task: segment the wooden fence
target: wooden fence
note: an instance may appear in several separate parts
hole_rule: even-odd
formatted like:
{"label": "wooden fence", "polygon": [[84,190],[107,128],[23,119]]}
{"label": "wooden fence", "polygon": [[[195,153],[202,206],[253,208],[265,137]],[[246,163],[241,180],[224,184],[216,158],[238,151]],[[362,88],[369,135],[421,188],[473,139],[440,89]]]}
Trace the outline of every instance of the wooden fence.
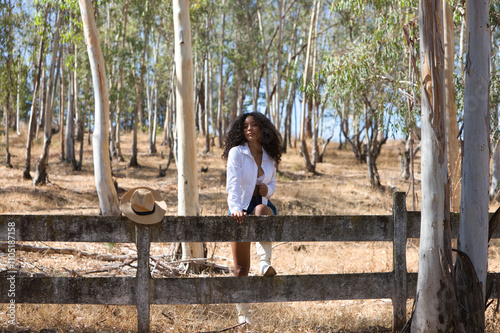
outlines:
{"label": "wooden fence", "polygon": [[[407,212],[404,193],[399,192],[394,195],[393,215],[381,216],[293,216],[247,217],[247,223],[237,224],[228,216],[165,217],[161,223],[149,226],[138,225],[123,217],[40,215],[0,215],[0,241],[9,241],[9,231],[13,241],[97,242],[136,243],[138,255],[137,277],[29,277],[18,274],[15,278],[15,303],[137,305],[138,332],[149,332],[149,304],[203,304],[340,300],[355,299],[393,299],[393,331],[401,330],[406,321],[406,300],[415,296],[417,273],[407,273],[406,262],[406,238],[420,238],[420,212]],[[151,242],[225,242],[230,241],[319,242],[346,241],[393,241],[393,271],[348,274],[280,275],[270,278],[255,276],[243,277],[151,278],[149,268],[149,250]],[[0,303],[9,303],[8,291],[12,280],[0,277]],[[498,294],[497,283],[500,279],[500,273],[489,273],[487,284],[493,288],[492,296]],[[458,214],[451,214],[454,238],[458,229]],[[492,238],[500,238],[498,229]]]}

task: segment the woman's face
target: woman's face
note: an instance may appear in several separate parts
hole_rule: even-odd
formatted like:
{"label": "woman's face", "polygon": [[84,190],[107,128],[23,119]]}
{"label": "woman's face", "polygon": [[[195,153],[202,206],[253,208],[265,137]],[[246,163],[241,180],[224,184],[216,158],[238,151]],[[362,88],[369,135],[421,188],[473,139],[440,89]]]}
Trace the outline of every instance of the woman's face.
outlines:
{"label": "woman's face", "polygon": [[260,143],[261,138],[260,137],[260,127],[259,125],[253,116],[247,116],[245,120],[243,125],[243,129],[245,138],[248,142],[255,142]]}

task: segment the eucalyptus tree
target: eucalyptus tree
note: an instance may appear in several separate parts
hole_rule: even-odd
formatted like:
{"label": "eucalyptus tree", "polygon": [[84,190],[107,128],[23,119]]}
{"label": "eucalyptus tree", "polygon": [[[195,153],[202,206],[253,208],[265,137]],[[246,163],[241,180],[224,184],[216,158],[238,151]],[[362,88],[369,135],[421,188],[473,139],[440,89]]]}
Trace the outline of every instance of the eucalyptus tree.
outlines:
{"label": "eucalyptus tree", "polygon": [[34,77],[34,85],[32,97],[32,104],[31,104],[26,143],[25,166],[23,173],[23,179],[28,180],[32,179],[30,172],[31,172],[31,153],[32,143],[36,129],[35,129],[37,122],[37,104],[41,77],[44,70],[44,66],[45,36],[45,24],[48,13],[48,5],[46,5],[44,9],[40,10],[39,7],[35,12],[35,16],[39,16],[39,20],[42,24],[42,28],[40,31],[38,52],[35,55],[38,60],[34,69],[35,74]]}
{"label": "eucalyptus tree", "polygon": [[[295,1],[258,2],[257,15],[259,22],[260,41],[262,50],[262,57],[256,59],[259,63],[260,68],[256,77],[256,90],[261,91],[260,86],[264,80],[264,106],[265,113],[273,122],[280,131],[283,123],[287,115],[283,115],[286,103],[282,93],[290,80],[288,76],[292,74],[290,70],[291,62],[296,61],[295,48],[297,42],[297,33],[302,33],[306,36],[308,31],[309,13],[312,7],[312,1]],[[256,109],[259,104],[259,92],[253,102],[253,108]],[[287,91],[295,95],[295,88]],[[305,51],[305,48],[300,48],[298,52]],[[288,59],[283,55],[288,51]],[[324,10],[328,11],[328,8],[323,8]],[[293,98],[289,94],[287,97]]]}
{"label": "eucalyptus tree", "polygon": [[[194,216],[199,215],[199,200],[196,155],[194,104],[193,67],[191,37],[191,30],[189,14],[189,2],[186,0],[174,0],[173,5],[173,15],[175,34],[175,58],[177,78],[176,90],[177,98],[177,138],[179,147],[177,160],[178,172],[178,216]],[[183,254],[183,258],[198,258],[203,257],[203,243],[182,243]]]}
{"label": "eucalyptus tree", "polygon": [[106,74],[105,72],[104,59],[99,40],[99,36],[94,17],[94,11],[90,0],[79,0],[79,4],[80,8],[86,45],[92,72],[92,77],[94,89],[95,109],[95,118],[93,148],[94,170],[95,182],[99,200],[101,214],[107,216],[120,215],[118,196],[111,175],[111,170],[110,157],[108,148],[109,110],[109,105]]}
{"label": "eucalyptus tree", "polygon": [[115,126],[113,134],[114,142],[114,147],[112,147],[112,156],[123,162],[124,159],[122,155],[121,149],[120,130],[122,106],[122,102],[124,94],[122,90],[123,86],[123,80],[125,60],[127,58],[125,46],[127,35],[128,12],[129,8],[129,4],[130,0],[126,0],[123,6],[123,27],[121,33],[121,39],[119,47],[118,70],[117,97],[116,105],[116,109]]}
{"label": "eucalyptus tree", "polygon": [[0,24],[1,28],[0,33],[0,81],[4,83],[2,85],[2,93],[0,93],[0,103],[4,102],[3,109],[3,115],[5,127],[5,153],[5,165],[10,168],[12,168],[11,161],[11,156],[9,150],[9,135],[10,121],[9,123],[10,114],[12,90],[13,53],[14,39],[14,12],[13,14],[14,4],[10,1],[5,1],[0,6]]}
{"label": "eucalyptus tree", "polygon": [[143,53],[146,61],[142,66],[146,81],[146,98],[148,114],[148,131],[149,153],[153,154],[157,152],[156,143],[156,133],[158,109],[158,55],[160,46],[161,38],[157,28],[154,24],[154,19],[157,15],[161,15],[157,8],[158,1],[149,0],[145,3],[143,15],[143,21],[145,40]]}
{"label": "eucalyptus tree", "polygon": [[225,87],[223,77],[224,62],[225,28],[225,5],[226,1],[223,0],[221,6],[222,6],[222,10],[220,27],[221,31],[220,36],[219,59],[219,75],[218,77],[219,81],[218,90],[219,90],[218,94],[217,117],[217,126],[219,134],[219,138],[218,142],[219,147],[222,147],[223,141],[223,113],[224,97],[224,93]]}
{"label": "eucalyptus tree", "polygon": [[[466,329],[470,332],[484,331],[485,323],[484,318],[486,287],[486,281],[488,269],[488,216],[489,200],[488,196],[489,180],[489,149],[490,117],[490,75],[491,39],[489,9],[489,0],[483,1],[470,1],[468,11],[468,26],[467,57],[468,61],[465,70],[464,117],[464,137],[462,177],[462,191],[460,211],[460,221],[458,241],[458,249],[467,255],[473,266],[482,290],[482,295],[479,299],[479,305],[472,303],[469,294],[461,292],[459,296],[460,304],[464,311],[468,312]],[[458,274],[457,279],[459,286],[467,285],[468,278]]]}
{"label": "eucalyptus tree", "polygon": [[[85,48],[85,42],[83,38],[82,28],[78,18],[78,8],[76,3],[73,3],[72,16],[72,20],[76,22],[74,26],[73,30],[67,32],[65,36],[65,40],[71,40],[74,44],[74,54],[71,68],[73,72],[74,80],[74,122],[75,126],[74,135],[74,144],[80,146],[74,148],[75,156],[75,162],[73,162],[74,170],[82,171],[85,129],[86,120],[90,118],[89,95],[91,71],[86,52],[82,52]],[[90,125],[88,127],[90,134]]]}
{"label": "eucalyptus tree", "polygon": [[33,185],[45,185],[48,179],[48,175],[47,168],[49,160],[49,154],[52,136],[53,105],[52,93],[55,88],[55,76],[56,78],[55,69],[59,46],[60,32],[60,28],[63,14],[61,8],[56,8],[57,16],[54,29],[55,29],[52,44],[52,52],[51,63],[49,71],[49,79],[48,83],[49,87],[46,93],[47,104],[45,106],[44,131],[44,140],[42,152],[37,162],[35,176],[33,180]]}
{"label": "eucalyptus tree", "polygon": [[422,159],[422,202],[421,241],[419,253],[419,263],[415,311],[412,318],[411,331],[416,332],[447,331],[454,326],[455,315],[458,309],[452,275],[451,236],[446,146],[445,120],[446,116],[445,101],[445,88],[444,51],[442,47],[444,36],[443,28],[444,24],[442,1],[420,1],[420,41],[421,85]]}
{"label": "eucalyptus tree", "polygon": [[[66,156],[65,147],[65,136],[64,115],[63,106],[65,99],[65,65],[61,66],[61,70],[60,77],[61,75],[60,84],[60,95],[59,99],[60,103],[59,121],[60,127],[60,151],[59,160],[64,161]],[[64,54],[65,48],[62,44],[60,52],[60,59],[61,63],[65,64],[65,52]]]}
{"label": "eucalyptus tree", "polygon": [[[371,1],[363,4],[340,0],[333,9],[338,13],[336,18],[344,22],[338,35],[343,37],[338,40],[337,51],[330,56],[325,70],[332,102],[337,109],[341,110],[342,130],[358,160],[366,162],[371,186],[377,188],[381,186],[376,161],[384,144],[388,137],[388,124],[395,114],[404,110],[407,97],[401,91],[412,90],[406,65],[407,53],[403,33],[403,26],[415,18],[413,3],[381,1]],[[347,119],[348,115],[352,118],[351,122]]]}
{"label": "eucalyptus tree", "polygon": [[[147,92],[148,104],[148,125],[149,147],[149,153],[153,154],[157,152],[156,143],[156,137],[158,117],[158,79],[159,81],[158,72],[158,55],[161,41],[161,37],[157,33],[153,32],[153,61],[152,66],[153,76],[151,84],[147,86],[148,94]],[[147,81],[149,82],[149,78]]]}
{"label": "eucalyptus tree", "polygon": [[289,51],[288,52],[287,64],[284,79],[286,83],[286,96],[284,104],[285,111],[284,109],[283,144],[283,151],[286,152],[287,146],[291,146],[291,123],[294,103],[297,87],[296,81],[298,61],[299,57],[295,55],[297,40],[297,23],[295,14],[292,18],[293,24],[291,36],[291,39],[288,46]]}
{"label": "eucalyptus tree", "polygon": [[21,6],[17,6],[12,24],[15,31],[14,62],[15,65],[12,72],[13,78],[11,82],[16,88],[16,110],[15,127],[17,135],[21,135],[21,123],[25,123],[28,112],[29,104],[27,101],[30,94],[29,79],[30,65],[28,65],[32,57],[34,63],[37,57],[33,55],[36,48],[36,40],[32,37],[37,35],[34,26],[23,24],[31,18],[31,9],[30,3],[26,3]]}
{"label": "eucalyptus tree", "polygon": [[[78,79],[76,71],[77,63],[76,50],[77,48],[75,39],[69,41],[67,57],[68,61],[67,76],[68,74],[68,92],[67,96],[68,100],[67,104],[66,121],[64,139],[65,152],[64,157],[64,161],[69,164],[70,164],[74,170],[76,166],[75,143],[75,126],[76,102],[78,93],[77,88],[77,83]],[[74,29],[75,21],[71,18],[70,18],[69,26],[70,34]],[[72,18],[74,16],[70,14]]]}
{"label": "eucalyptus tree", "polygon": [[233,90],[236,95],[233,99],[235,109],[237,114],[243,112],[243,104],[248,91],[250,92],[252,109],[257,111],[257,106],[262,75],[265,64],[262,59],[265,51],[262,48],[261,35],[258,23],[258,3],[247,0],[236,0],[228,2],[228,9],[231,14],[228,22],[228,30],[233,32],[230,38],[229,45],[232,49],[228,55],[228,59],[233,65],[232,81],[233,85]]}
{"label": "eucalyptus tree", "polygon": [[[156,15],[153,24],[158,32],[158,36],[162,41],[159,45],[158,55],[157,74],[159,78],[164,78],[158,81],[159,96],[158,101],[160,107],[159,112],[164,108],[163,136],[162,145],[168,145],[172,153],[172,145],[173,113],[175,109],[175,89],[174,85],[175,75],[174,48],[173,18],[169,15]],[[173,1],[160,1],[155,8],[160,13],[172,13]]]}
{"label": "eucalyptus tree", "polygon": [[317,25],[316,19],[318,14],[319,6],[319,0],[314,0],[312,7],[312,11],[310,21],[308,36],[307,48],[304,65],[303,74],[303,78],[302,80],[303,84],[302,88],[303,94],[301,106],[301,117],[302,119],[300,131],[301,152],[304,157],[305,165],[306,170],[310,172],[315,172],[315,165],[311,161],[308,150],[306,140],[306,106],[307,104],[311,105],[311,103],[307,103],[308,98],[307,94],[308,80],[309,68],[310,64],[312,39],[314,29]]}
{"label": "eucalyptus tree", "polygon": [[[212,96],[213,92],[212,85],[212,69],[213,67],[211,62],[212,58],[212,52],[210,43],[206,48],[206,52],[204,58],[204,72],[204,111],[205,115],[204,119],[205,125],[205,132],[206,138],[205,143],[206,143],[204,152],[207,153],[210,151],[210,144],[211,146],[209,131],[209,124],[212,124],[213,132],[213,138],[215,138],[216,129],[214,119],[212,103]],[[208,14],[205,19],[206,25],[206,32],[207,40],[210,40],[211,26],[211,19]]]}
{"label": "eucalyptus tree", "polygon": [[[136,106],[133,112],[132,120],[133,132],[132,153],[129,164],[130,167],[138,167],[139,165],[137,159],[138,152],[137,141],[139,122],[139,115],[143,114],[143,106],[142,102],[143,98],[142,94],[144,83],[144,78],[146,75],[146,84],[147,92],[146,96],[148,112],[150,145],[151,143],[151,105],[149,87],[149,70],[145,62],[149,62],[148,56],[149,44],[149,39],[151,28],[150,18],[151,6],[155,6],[150,1],[146,1],[145,6],[139,6],[136,11],[132,10],[132,12],[138,12],[138,17],[142,17],[142,21],[140,18],[135,22],[139,23],[135,27],[137,30],[136,34],[131,30],[131,36],[138,36],[142,30],[143,40],[137,41],[133,49],[138,51],[133,53],[133,57],[137,60],[135,62],[140,63],[137,74],[135,69],[131,67],[133,81],[131,85],[136,87]],[[132,21],[130,26],[133,26]]]}
{"label": "eucalyptus tree", "polygon": [[[192,46],[194,58],[193,64],[194,74],[194,90],[195,120],[199,131],[205,138],[205,145],[204,152],[208,153],[212,144],[210,132],[210,123],[214,116],[211,111],[215,109],[211,103],[211,97],[213,93],[213,88],[211,84],[213,75],[211,71],[214,67],[212,55],[215,51],[215,31],[216,25],[212,18],[217,15],[218,7],[218,2],[204,1],[197,3],[190,8],[190,22],[192,29]],[[214,122],[212,122],[212,127],[214,136],[217,129]]]}

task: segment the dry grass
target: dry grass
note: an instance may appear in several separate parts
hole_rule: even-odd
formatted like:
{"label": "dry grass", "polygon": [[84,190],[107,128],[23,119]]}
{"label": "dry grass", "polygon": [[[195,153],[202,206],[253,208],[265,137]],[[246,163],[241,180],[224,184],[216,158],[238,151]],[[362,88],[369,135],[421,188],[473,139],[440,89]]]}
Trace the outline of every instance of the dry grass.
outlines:
{"label": "dry grass", "polygon": [[[347,150],[338,150],[337,143],[330,143],[323,163],[317,166],[319,175],[311,175],[302,170],[303,161],[295,148],[285,155],[279,169],[278,184],[273,201],[281,214],[294,215],[384,215],[391,214],[392,199],[389,192],[372,191],[368,184],[366,167],[355,161],[353,153]],[[13,169],[6,168],[0,159],[0,214],[72,214],[99,215],[99,205],[94,183],[91,146],[85,145],[83,171],[75,172],[65,163],[59,161],[59,136],[54,137],[50,156],[49,185],[37,187],[22,179],[25,155],[25,133],[19,137],[12,132],[10,139]],[[250,332],[391,332],[392,308],[390,300],[342,301],[277,303],[255,304],[251,306],[253,324],[239,331]],[[273,264],[280,274],[307,274],[383,272],[392,271],[392,244],[385,242],[352,242],[314,243],[276,243]],[[88,305],[46,305],[18,304],[17,312],[18,328],[27,331],[39,331],[46,328],[59,332],[132,332],[136,330],[136,314],[134,306]],[[139,168],[127,168],[131,147],[131,137],[129,133],[122,137],[122,146],[125,162],[113,161],[113,171],[118,183],[120,197],[133,186],[145,185],[157,189],[167,201],[169,214],[177,214],[177,172],[173,162],[164,178],[158,177],[158,167],[166,165],[167,148],[158,145],[159,154],[147,155],[147,136],[141,133],[139,137]],[[214,332],[236,324],[236,312],[232,304],[213,305],[152,305],[151,326],[153,332]],[[107,262],[70,255],[17,252],[20,267],[23,271],[67,276],[72,269],[85,276],[108,275],[135,275],[135,270],[127,266],[104,273],[88,274],[84,273],[102,268]],[[221,149],[214,147],[210,154],[198,154],[198,169],[208,166],[208,172],[199,174],[200,210],[203,215],[226,215],[225,164],[220,158]],[[384,147],[378,163],[382,183],[389,188],[408,189],[408,183],[401,178],[397,152],[398,142],[391,142]],[[132,254],[135,250],[132,244],[70,243],[50,243],[51,246],[72,247],[91,252],[122,254]],[[228,243],[209,243],[208,252],[218,264],[231,266],[231,255]],[[418,242],[414,241],[407,249],[408,270],[416,273],[418,262]],[[500,271],[500,244],[494,243],[490,250],[490,271]],[[490,309],[487,314],[488,332],[500,332],[499,316]],[[160,257],[169,252],[170,244],[152,244],[152,254]],[[41,149],[42,139],[35,142],[32,158],[32,176]],[[6,304],[0,306],[0,331],[5,325]],[[251,274],[257,274],[256,254],[253,247]],[[0,253],[0,271],[5,269],[7,257]],[[417,181],[417,203],[414,209],[419,210],[419,185]],[[410,196],[406,205],[412,210],[412,201]],[[200,139],[198,151],[202,151],[203,143]],[[408,310],[413,305],[409,299]],[[417,159],[416,169],[421,168]]]}

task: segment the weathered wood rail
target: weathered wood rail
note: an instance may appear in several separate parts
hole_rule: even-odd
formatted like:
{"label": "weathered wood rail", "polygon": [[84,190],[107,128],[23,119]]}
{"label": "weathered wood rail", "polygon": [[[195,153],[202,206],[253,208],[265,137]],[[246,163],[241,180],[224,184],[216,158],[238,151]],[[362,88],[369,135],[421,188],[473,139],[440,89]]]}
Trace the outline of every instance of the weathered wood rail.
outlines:
{"label": "weathered wood rail", "polygon": [[[137,305],[138,332],[149,332],[149,314],[150,304],[199,304],[341,300],[346,299],[393,299],[393,330],[397,331],[403,327],[406,320],[406,300],[415,296],[417,273],[407,273],[406,258],[406,238],[420,238],[420,212],[407,212],[404,193],[399,192],[394,195],[393,215],[379,216],[294,216],[248,217],[245,224],[236,224],[228,216],[192,217],[165,217],[161,223],[149,226],[138,225],[123,217],[40,215],[0,215],[0,241],[8,241],[8,227],[14,226],[14,241],[109,242],[136,243],[138,252],[138,267],[136,277],[96,277],[92,278],[70,277],[36,277],[16,276],[15,303]],[[182,242],[271,241],[277,242],[334,241],[393,241],[393,271],[351,274],[280,275],[270,278],[255,276],[248,277],[174,278],[151,278],[149,270],[149,248],[151,242]],[[9,280],[0,277],[0,303],[8,303]],[[487,284],[493,288],[493,295],[498,295],[499,273],[489,273]],[[458,214],[451,214],[454,237],[458,228]],[[500,231],[496,230],[492,238],[500,238]]]}

